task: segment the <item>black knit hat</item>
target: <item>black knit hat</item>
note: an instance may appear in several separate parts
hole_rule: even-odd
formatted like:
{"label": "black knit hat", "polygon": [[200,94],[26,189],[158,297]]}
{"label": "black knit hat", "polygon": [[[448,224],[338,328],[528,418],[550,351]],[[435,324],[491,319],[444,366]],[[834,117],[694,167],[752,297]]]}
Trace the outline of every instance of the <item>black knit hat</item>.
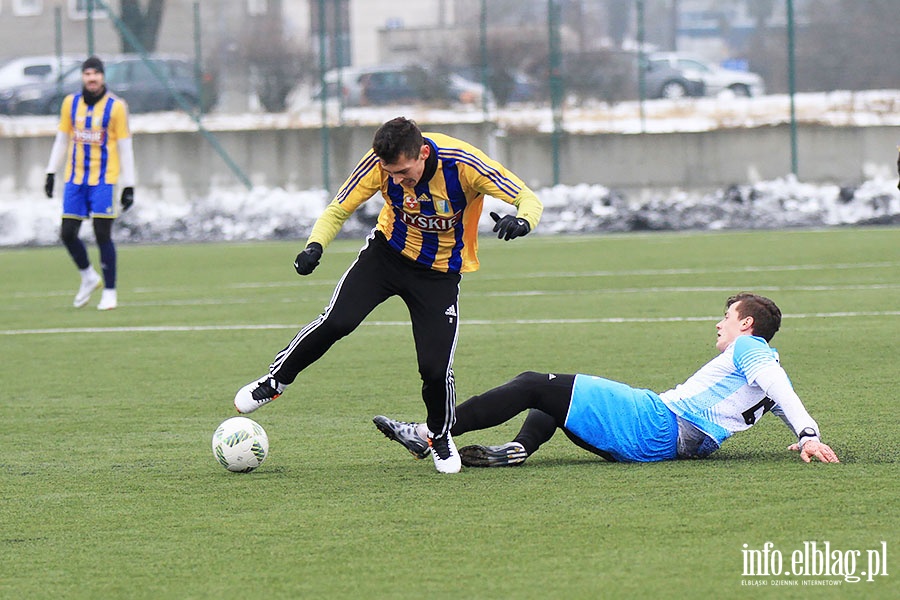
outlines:
{"label": "black knit hat", "polygon": [[92,56],[84,61],[81,68],[82,72],[88,69],[92,69],[96,70],[101,73],[104,73],[104,67],[103,63],[100,58],[96,56]]}

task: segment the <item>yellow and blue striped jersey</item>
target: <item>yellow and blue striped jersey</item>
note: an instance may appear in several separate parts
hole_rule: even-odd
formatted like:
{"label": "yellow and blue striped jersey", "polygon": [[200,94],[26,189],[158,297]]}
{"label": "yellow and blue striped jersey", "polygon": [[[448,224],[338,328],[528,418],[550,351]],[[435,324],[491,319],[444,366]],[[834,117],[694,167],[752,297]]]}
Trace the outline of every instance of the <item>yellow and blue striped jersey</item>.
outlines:
{"label": "yellow and blue striped jersey", "polygon": [[517,206],[517,216],[527,220],[532,229],[538,224],[543,208],[537,197],[517,176],[470,144],[443,134],[422,133],[437,159],[437,167],[430,179],[419,181],[413,189],[396,184],[381,167],[379,159],[371,150],[362,158],[314,227],[308,241],[320,243],[324,247],[332,240],[343,223],[359,206],[380,191],[385,202],[375,227],[384,234],[390,246],[407,258],[437,271],[455,273],[476,271],[479,266],[477,255],[477,231],[485,194]]}
{"label": "yellow and blue striped jersey", "polygon": [[127,119],[127,109],[124,101],[113,95],[108,93],[92,106],[88,105],[84,100],[81,93],[67,95],[61,106],[59,129],[70,137],[68,157],[65,174],[65,181],[69,183],[93,185],[116,183],[120,172],[120,159],[118,149],[118,141],[130,137]]}

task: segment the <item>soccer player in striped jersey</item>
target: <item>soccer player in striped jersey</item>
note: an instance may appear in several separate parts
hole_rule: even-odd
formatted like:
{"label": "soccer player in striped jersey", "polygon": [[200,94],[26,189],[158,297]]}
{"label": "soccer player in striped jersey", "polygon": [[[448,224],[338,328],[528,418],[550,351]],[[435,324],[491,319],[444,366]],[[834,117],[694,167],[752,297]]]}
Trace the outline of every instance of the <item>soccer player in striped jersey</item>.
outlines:
{"label": "soccer player in striped jersey", "polygon": [[[99,311],[117,308],[116,278],[117,274],[116,250],[112,237],[112,225],[118,214],[113,197],[114,188],[117,183],[122,187],[120,202],[123,212],[134,202],[134,156],[125,102],[109,92],[105,85],[104,65],[98,57],[92,55],[82,65],[82,91],[65,97],[61,106],[59,126],[48,163],[45,190],[47,196],[52,198],[56,173],[67,156],[61,232],[61,239],[81,274],[81,284],[73,302],[76,309],[86,305],[93,291],[102,285],[104,289],[98,307]],[[85,245],[78,236],[82,222],[88,218],[92,220],[101,261],[102,279],[91,265]]]}
{"label": "soccer player in striped jersey", "polygon": [[[456,423],[451,431],[454,436],[499,425],[528,409],[528,414],[514,441],[498,446],[467,446],[459,449],[463,465],[477,467],[520,465],[560,428],[576,445],[615,462],[648,462],[682,458],[706,458],[734,433],[748,429],[768,411],[778,415],[798,438],[788,449],[800,452],[803,461],[840,462],[832,449],[820,441],[818,425],[806,410],[779,361],[778,352],[767,344],[780,327],[781,313],[773,300],[746,292],[727,298],[725,317],[716,324],[718,354],[683,383],[660,394],[595,376],[526,372],[503,385],[475,396],[458,406]],[[418,457],[428,454],[421,425],[377,416],[374,421],[379,430]]]}
{"label": "soccer player in striped jersey", "polygon": [[299,275],[309,275],[346,220],[363,203],[380,192],[384,202],[376,224],[352,266],[342,276],[329,303],[319,317],[301,329],[289,344],[276,355],[266,375],[238,390],[233,404],[244,415],[278,397],[300,372],[323,355],[339,339],[352,332],[374,308],[392,296],[399,296],[409,308],[426,412],[425,437],[439,473],[459,472],[460,458],[449,432],[455,421],[456,394],[452,363],[459,332],[459,286],[462,274],[478,270],[477,229],[485,194],[504,201],[516,208],[516,216],[491,214],[497,236],[508,241],[526,235],[538,224],[543,208],[535,194],[516,175],[469,143],[438,133],[422,133],[414,122],[401,116],[380,126],[372,144],[313,227],[304,250],[298,254],[294,266]]}

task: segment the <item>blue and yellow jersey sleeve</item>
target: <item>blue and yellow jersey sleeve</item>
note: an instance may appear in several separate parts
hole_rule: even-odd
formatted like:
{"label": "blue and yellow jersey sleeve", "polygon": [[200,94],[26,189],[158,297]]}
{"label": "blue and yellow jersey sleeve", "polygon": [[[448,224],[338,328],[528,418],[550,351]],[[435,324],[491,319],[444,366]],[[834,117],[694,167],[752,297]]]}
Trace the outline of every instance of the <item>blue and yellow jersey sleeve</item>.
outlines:
{"label": "blue and yellow jersey sleeve", "polygon": [[127,115],[127,108],[124,101],[108,93],[93,106],[86,105],[81,94],[68,95],[63,101],[60,115],[59,130],[67,134],[70,139],[65,177],[66,182],[91,185],[106,184],[116,184],[120,169],[120,158],[118,150],[118,141],[130,137]]}
{"label": "blue and yellow jersey sleeve", "polygon": [[378,158],[371,150],[362,158],[314,227],[308,241],[327,245],[334,237],[346,219],[363,203],[380,191],[385,203],[379,215],[376,228],[383,233],[392,247],[411,260],[438,271],[455,273],[476,271],[479,266],[477,255],[477,231],[485,194],[517,206],[517,216],[526,219],[533,229],[540,220],[542,205],[535,195],[517,176],[470,144],[443,134],[425,133],[426,142],[430,144],[438,160],[436,171],[428,181],[419,182],[413,189],[394,184],[390,177],[381,169]]}

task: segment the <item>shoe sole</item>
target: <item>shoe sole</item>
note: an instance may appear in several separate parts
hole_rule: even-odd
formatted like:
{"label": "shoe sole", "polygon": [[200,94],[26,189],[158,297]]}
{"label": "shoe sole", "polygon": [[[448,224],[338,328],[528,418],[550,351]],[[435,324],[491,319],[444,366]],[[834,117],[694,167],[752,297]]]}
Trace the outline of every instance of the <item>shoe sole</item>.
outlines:
{"label": "shoe sole", "polygon": [[[261,401],[256,400],[252,398],[253,392],[260,383],[263,378],[259,380],[249,383],[240,389],[236,394],[233,403],[236,411],[240,414],[245,415],[254,412],[263,406],[278,398],[282,395],[283,391],[279,393],[275,393],[272,397]],[[238,405],[238,399],[242,394],[249,397],[254,404],[247,410],[242,410]]]}
{"label": "shoe sole", "polygon": [[249,410],[243,412],[237,405],[235,401],[234,405],[235,409],[239,414],[244,415],[254,412],[263,406],[280,397],[282,394],[277,394],[264,402],[260,402],[255,406]]}
{"label": "shoe sole", "polygon": [[459,449],[460,458],[463,465],[469,467],[508,467],[517,466],[523,464],[527,457],[527,452],[514,450],[509,451],[502,455],[484,446],[474,445],[464,447]]}
{"label": "shoe sole", "polygon": [[398,443],[406,449],[412,456],[418,460],[421,460],[427,457],[431,451],[430,447],[429,447],[422,451],[418,452],[411,449],[398,437],[388,423],[382,421],[376,417],[372,421],[378,429],[389,439]]}
{"label": "shoe sole", "polygon": [[82,308],[90,302],[90,298],[94,291],[100,288],[103,284],[102,277],[91,290],[80,304],[77,300],[73,301],[73,307],[78,308]]}

